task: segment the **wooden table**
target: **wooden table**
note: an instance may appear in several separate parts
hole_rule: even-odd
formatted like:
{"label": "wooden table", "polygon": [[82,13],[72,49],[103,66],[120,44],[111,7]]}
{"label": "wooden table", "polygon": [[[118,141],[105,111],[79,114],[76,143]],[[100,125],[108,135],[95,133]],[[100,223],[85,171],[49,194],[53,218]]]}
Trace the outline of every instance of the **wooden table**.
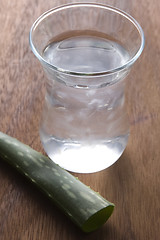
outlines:
{"label": "wooden table", "polygon": [[[76,240],[80,239],[111,240],[158,240],[160,236],[160,118],[160,76],[159,72],[160,64],[160,21],[159,17],[160,7],[160,2],[155,0],[127,1],[100,1],[104,3],[110,2],[130,12],[140,23],[144,30],[146,40],[145,49],[141,57],[135,64],[128,80],[129,84],[127,93],[128,103],[128,109],[131,128],[131,132],[129,142],[125,151],[119,161],[109,168],[98,173],[92,174],[75,174],[83,182],[91,187],[116,205],[114,213],[106,224],[96,232],[89,234],[84,234],[69,220],[43,195],[23,177],[0,159],[0,240]],[[38,62],[31,52],[28,42],[28,35],[30,27],[35,19],[42,13],[50,8],[68,2],[63,0],[45,1],[41,0],[37,1],[25,0],[18,1],[14,0],[1,0],[0,9],[0,125],[0,131],[4,132],[18,139],[39,151],[43,151],[39,138],[38,131],[39,114],[42,108],[45,87],[44,84],[44,74]]]}

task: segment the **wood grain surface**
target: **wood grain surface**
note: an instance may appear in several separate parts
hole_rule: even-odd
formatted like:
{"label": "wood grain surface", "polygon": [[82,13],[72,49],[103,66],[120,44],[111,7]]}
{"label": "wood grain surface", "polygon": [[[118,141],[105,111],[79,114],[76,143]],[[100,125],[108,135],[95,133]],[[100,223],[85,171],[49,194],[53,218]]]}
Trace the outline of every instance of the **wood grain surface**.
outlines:
{"label": "wood grain surface", "polygon": [[[131,128],[131,132],[129,142],[125,151],[119,161],[109,168],[98,173],[90,174],[75,174],[83,182],[91,187],[116,205],[114,213],[105,225],[96,232],[89,234],[84,234],[69,220],[44,196],[25,179],[0,159],[0,240],[78,240],[83,239],[92,240],[158,240],[160,235],[160,149],[159,145],[160,141],[160,76],[159,72],[160,64],[160,20],[159,16],[160,8],[160,2],[157,0],[136,0],[128,1],[122,0],[120,1],[97,1],[103,3],[109,3],[128,11],[139,21],[144,30],[146,41],[144,52],[133,68],[128,79],[127,100],[127,104]],[[31,52],[28,41],[28,36],[30,28],[34,20],[41,14],[52,7],[73,1],[51,0],[46,1],[40,0],[17,0],[1,0],[0,9],[0,124],[0,130],[14,137],[15,137],[39,151],[43,151],[40,141],[38,132],[39,118],[43,103],[45,88],[43,72],[38,62]]]}

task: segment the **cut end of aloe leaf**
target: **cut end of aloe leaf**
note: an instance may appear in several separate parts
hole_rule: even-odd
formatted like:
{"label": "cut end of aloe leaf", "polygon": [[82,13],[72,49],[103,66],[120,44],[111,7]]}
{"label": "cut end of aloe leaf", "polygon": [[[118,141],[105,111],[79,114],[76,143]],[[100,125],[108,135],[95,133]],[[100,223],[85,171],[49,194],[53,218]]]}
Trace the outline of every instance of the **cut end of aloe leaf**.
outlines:
{"label": "cut end of aloe leaf", "polygon": [[86,221],[85,222],[82,226],[82,231],[87,232],[85,233],[89,232],[88,233],[96,230],[102,226],[108,219],[112,214],[114,209],[114,207],[115,205],[111,203],[110,205],[104,208],[97,212],[93,215]]}

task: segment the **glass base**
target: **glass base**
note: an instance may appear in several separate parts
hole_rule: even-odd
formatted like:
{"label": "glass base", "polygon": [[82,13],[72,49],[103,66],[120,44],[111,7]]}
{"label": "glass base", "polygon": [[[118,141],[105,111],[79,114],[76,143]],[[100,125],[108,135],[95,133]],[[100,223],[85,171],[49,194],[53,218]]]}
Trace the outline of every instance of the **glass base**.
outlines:
{"label": "glass base", "polygon": [[123,152],[127,144],[129,134],[120,136],[110,140],[94,142],[86,144],[78,142],[73,142],[65,140],[61,141],[53,137],[46,141],[42,141],[45,150],[49,157],[56,163],[63,168],[69,171],[79,173],[91,173],[100,171],[109,167],[119,159]]}

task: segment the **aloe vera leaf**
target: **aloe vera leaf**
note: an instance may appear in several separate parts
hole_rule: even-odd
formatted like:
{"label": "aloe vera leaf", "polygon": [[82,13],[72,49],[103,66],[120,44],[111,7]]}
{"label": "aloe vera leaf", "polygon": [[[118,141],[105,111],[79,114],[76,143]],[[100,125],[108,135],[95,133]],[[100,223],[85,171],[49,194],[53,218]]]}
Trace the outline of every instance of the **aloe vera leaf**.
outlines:
{"label": "aloe vera leaf", "polygon": [[89,232],[93,231],[97,229],[106,222],[111,215],[114,209],[114,204],[109,202],[105,199],[98,193],[94,191],[89,187],[84,184],[71,174],[66,171],[60,167],[52,161],[47,157],[29,147],[16,139],[9,136],[1,132],[0,133],[0,156],[19,171],[32,182],[40,189],[72,220],[75,224],[79,226],[81,230],[85,232]]}

